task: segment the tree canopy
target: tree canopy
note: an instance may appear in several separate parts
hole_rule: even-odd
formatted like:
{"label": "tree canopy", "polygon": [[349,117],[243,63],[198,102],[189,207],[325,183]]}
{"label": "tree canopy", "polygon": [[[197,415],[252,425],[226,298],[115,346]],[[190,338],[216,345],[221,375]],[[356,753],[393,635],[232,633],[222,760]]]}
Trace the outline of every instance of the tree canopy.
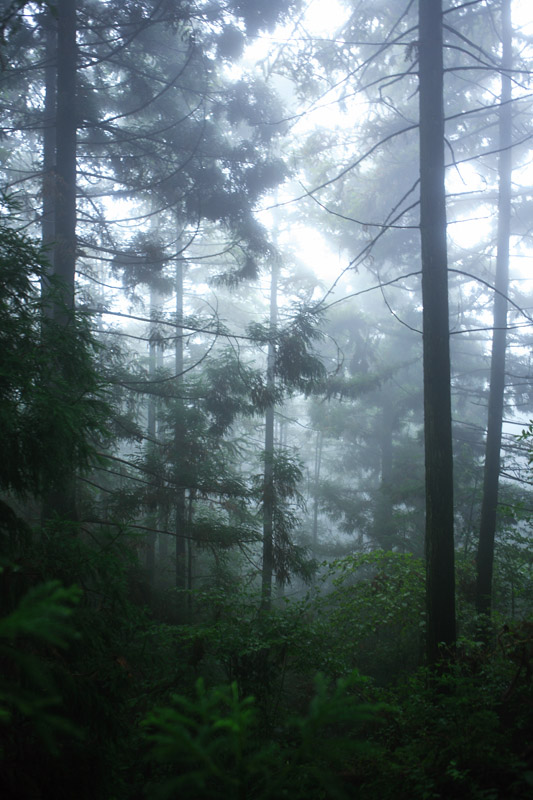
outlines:
{"label": "tree canopy", "polygon": [[522,0],[347,2],[164,0],[8,0],[0,12],[0,493],[0,723],[1,791],[8,798],[140,800],[188,798],[421,800],[430,797],[520,799],[530,797],[533,645],[531,309],[531,22]]}

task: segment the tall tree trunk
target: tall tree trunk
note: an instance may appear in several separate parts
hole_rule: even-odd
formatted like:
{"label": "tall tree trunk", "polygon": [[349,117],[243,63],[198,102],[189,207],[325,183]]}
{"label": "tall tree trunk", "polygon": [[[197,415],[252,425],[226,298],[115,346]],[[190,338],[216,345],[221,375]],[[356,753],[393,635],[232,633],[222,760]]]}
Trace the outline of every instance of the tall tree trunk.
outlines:
{"label": "tall tree trunk", "polygon": [[[41,224],[42,242],[45,247],[51,248],[55,235],[55,161],[56,139],[56,107],[57,85],[57,26],[56,21],[52,13],[48,11],[43,16],[43,25],[45,32],[46,49],[44,77],[45,89],[45,95],[43,121],[43,165],[42,194],[43,198]],[[52,260],[52,252],[49,248],[48,259]]]}
{"label": "tall tree trunk", "polygon": [[[265,418],[264,474],[263,491],[263,532],[262,555],[262,608],[266,610],[270,609],[272,594],[272,577],[274,569],[274,426],[274,403],[266,410]],[[277,324],[277,294],[279,267],[277,257],[275,254],[272,260],[270,295],[270,318],[269,327],[271,338],[275,335]],[[267,366],[267,389],[273,393],[275,386],[275,346],[271,340],[268,345]]]}
{"label": "tall tree trunk", "polygon": [[[61,298],[51,294],[50,315],[61,327],[69,324],[70,310],[74,309],[74,292],[76,257],[76,138],[77,128],[76,105],[77,65],[76,25],[76,0],[58,0],[56,7],[57,27],[56,50],[56,76],[55,87],[51,67],[47,67],[45,104],[45,165],[49,176],[54,175],[52,186],[46,185],[47,175],[44,176],[44,196],[43,201],[46,205],[46,214],[43,206],[43,238],[48,243],[53,242],[50,258],[54,273],[62,282]],[[41,512],[43,522],[56,516],[73,521],[77,520],[75,475],[64,473],[65,464],[63,468],[61,481],[44,496]],[[63,381],[69,385],[69,363],[58,363],[58,370]],[[47,61],[53,58],[50,49],[55,37],[51,33],[47,43]],[[55,105],[55,124],[47,118]],[[52,145],[56,151],[53,160],[51,155]],[[51,137],[55,126],[55,144]],[[48,124],[52,130],[46,131]]]}
{"label": "tall tree trunk", "polygon": [[[149,362],[148,366],[149,380],[155,380],[158,356],[158,346],[159,330],[157,322],[157,315],[160,305],[160,299],[155,289],[150,288],[150,317],[152,321],[150,327],[149,352]],[[147,422],[148,448],[154,449],[157,432],[157,401],[154,394],[150,394],[148,401]],[[149,584],[153,585],[155,577],[156,555],[156,534],[149,531],[146,544],[146,568]],[[156,528],[157,502],[153,497],[148,504],[149,527]]]}
{"label": "tall tree trunk", "polygon": [[[186,501],[184,485],[176,486],[175,505],[176,560],[175,571],[175,584],[177,589],[185,589],[187,584],[187,551],[185,533],[186,535]],[[184,356],[183,339],[183,330],[180,326],[176,329],[175,358],[176,390],[178,397],[177,409],[179,407],[179,397],[182,391],[183,385]],[[185,439],[184,421],[182,416],[177,415],[175,426],[175,437],[176,461],[178,468],[176,472],[179,484],[183,484],[183,459]],[[183,262],[178,256],[176,263],[176,322],[178,326],[183,320],[183,287],[184,271]]]}
{"label": "tall tree trunk", "polygon": [[424,402],[426,495],[426,561],[427,657],[430,665],[434,664],[454,645],[456,637],[454,559],[453,476],[451,414],[449,330],[446,224],[444,144],[442,0],[419,0],[420,197],[420,219],[422,266]]}
{"label": "tall tree trunk", "polygon": [[[193,597],[192,593],[194,578],[194,556],[193,543],[191,537],[187,541],[187,580],[186,584],[188,592],[187,597],[187,619],[189,624],[192,624],[193,618]],[[194,512],[195,490],[191,490],[187,499],[187,528],[190,532],[192,528],[193,516]]]}
{"label": "tall tree trunk", "polygon": [[385,385],[381,397],[380,434],[381,477],[374,518],[374,537],[382,548],[391,549],[394,541],[393,512],[391,490],[392,484],[394,414],[390,386]]}
{"label": "tall tree trunk", "polygon": [[[168,558],[168,533],[161,533],[157,535],[157,561],[162,576],[163,576]],[[168,529],[169,517],[169,510],[168,505],[165,501],[164,506],[160,506],[157,522],[157,527],[164,532]],[[157,352],[156,362],[157,370],[162,371],[165,365],[164,352],[163,346],[159,345]]]}
{"label": "tall tree trunk", "polygon": [[511,0],[501,0],[502,36],[501,104],[499,112],[499,185],[497,250],[494,304],[493,309],[493,328],[485,465],[477,564],[476,606],[478,612],[488,616],[491,611],[492,583],[495,534],[496,528],[503,412],[504,404],[507,312],[507,298],[509,275],[509,246],[511,215],[512,145],[512,94],[511,71],[513,62],[512,53],[512,33]]}
{"label": "tall tree trunk", "polygon": [[68,307],[73,307],[76,255],[76,142],[77,120],[76,97],[77,67],[76,24],[76,0],[57,0],[57,103],[56,107],[55,210],[55,224],[53,258],[54,272],[64,283],[64,300]]}
{"label": "tall tree trunk", "polygon": [[319,496],[320,476],[322,456],[323,440],[323,436],[322,431],[317,431],[315,450],[314,480],[313,483],[313,517],[312,540],[312,547],[313,553],[316,557],[318,546],[318,522],[319,500]]}

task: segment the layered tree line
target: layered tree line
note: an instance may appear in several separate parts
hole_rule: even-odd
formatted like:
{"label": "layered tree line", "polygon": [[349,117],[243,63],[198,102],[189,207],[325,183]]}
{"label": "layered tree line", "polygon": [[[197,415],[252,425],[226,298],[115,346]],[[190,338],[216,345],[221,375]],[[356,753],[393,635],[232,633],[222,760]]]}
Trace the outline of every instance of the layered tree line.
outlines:
{"label": "layered tree line", "polygon": [[519,0],[341,1],[317,23],[313,13],[322,1],[54,0],[6,0],[0,11],[1,184],[0,249],[1,534],[0,709],[2,788],[8,797],[131,798],[527,798],[531,791],[532,632],[530,287],[525,263],[530,256],[531,31]]}

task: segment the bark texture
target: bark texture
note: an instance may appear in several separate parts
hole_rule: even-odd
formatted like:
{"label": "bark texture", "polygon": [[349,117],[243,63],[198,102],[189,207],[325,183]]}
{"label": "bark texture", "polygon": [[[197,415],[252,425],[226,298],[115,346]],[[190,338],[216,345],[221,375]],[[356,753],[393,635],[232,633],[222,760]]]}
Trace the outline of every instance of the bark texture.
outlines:
{"label": "bark texture", "polygon": [[[56,124],[57,72],[57,27],[55,17],[47,11],[43,18],[43,24],[46,40],[46,60],[44,72],[45,96],[43,124],[43,199],[41,225],[43,245],[51,249],[55,236],[55,196]],[[52,258],[52,253],[49,249],[47,257]]]}
{"label": "bark texture", "polygon": [[73,307],[76,258],[76,144],[77,122],[76,97],[77,56],[76,33],[76,0],[58,0],[57,7],[57,93],[56,116],[55,201],[55,223],[53,256],[54,272],[64,283],[64,298],[68,306]]}
{"label": "bark texture", "polygon": [[[188,564],[186,541],[186,501],[185,488],[179,485],[176,489],[175,504],[176,559],[175,574],[175,584],[177,589],[185,589],[190,579],[192,564]],[[182,330],[179,326],[176,330],[175,353],[176,394],[180,395],[183,387],[184,355]],[[183,321],[184,304],[183,295],[184,284],[183,261],[178,257],[176,263],[176,319],[177,325]],[[185,445],[185,434],[183,417],[176,420],[175,433],[176,459],[180,467],[177,471],[181,483],[182,481],[181,474],[183,470],[183,464]],[[189,556],[192,558],[192,551]]]}
{"label": "bark texture", "polygon": [[453,647],[456,637],[455,608],[453,490],[448,292],[445,191],[442,0],[419,0],[419,92],[420,114],[420,219],[422,266],[425,463],[426,494],[427,648],[428,664],[433,665]]}
{"label": "bark texture", "polygon": [[[270,609],[272,593],[272,578],[274,570],[274,406],[273,404],[266,410],[265,417],[264,475],[263,492],[263,533],[262,556],[262,609]],[[270,335],[274,335],[277,324],[277,291],[279,266],[274,256],[272,265],[270,295]],[[275,382],[275,348],[272,341],[268,345],[267,368],[267,388],[273,391]]]}
{"label": "bark texture", "polygon": [[513,65],[512,44],[511,0],[502,0],[502,46],[501,103],[499,114],[499,186],[497,248],[494,304],[493,309],[493,331],[484,478],[477,563],[476,607],[478,612],[488,616],[491,611],[492,583],[499,482],[502,424],[504,405],[507,312],[507,297],[509,278],[509,248],[511,213],[512,149],[512,93],[511,70]]}

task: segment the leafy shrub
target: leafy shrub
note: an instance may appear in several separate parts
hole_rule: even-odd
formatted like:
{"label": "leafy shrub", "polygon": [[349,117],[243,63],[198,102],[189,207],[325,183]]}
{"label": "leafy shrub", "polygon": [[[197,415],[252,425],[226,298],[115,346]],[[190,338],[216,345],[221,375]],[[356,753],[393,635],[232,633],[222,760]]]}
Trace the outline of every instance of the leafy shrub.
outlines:
{"label": "leafy shrub", "polygon": [[[0,488],[22,494],[37,493],[58,487],[70,474],[73,467],[86,466],[94,455],[91,437],[105,435],[108,409],[94,362],[96,343],[91,334],[87,317],[65,306],[61,283],[50,273],[45,254],[33,240],[12,228],[9,223],[15,212],[15,204],[8,198],[0,196],[0,350],[2,354],[0,369]],[[41,284],[48,288],[41,293]]]}
{"label": "leafy shrub", "polygon": [[[26,593],[12,612],[0,620],[0,727],[2,731],[0,757],[4,764],[0,781],[0,788],[6,797],[17,798],[32,792],[34,784],[31,775],[36,763],[40,764],[39,752],[43,756],[58,756],[63,741],[79,738],[80,730],[72,721],[70,710],[65,707],[63,700],[64,686],[60,685],[63,671],[58,669],[58,650],[64,650],[77,636],[72,617],[74,607],[80,600],[80,590],[76,587],[66,588],[56,580],[34,586]],[[21,754],[33,754],[33,762],[24,764]]]}
{"label": "leafy shrub", "polygon": [[318,591],[313,606],[320,630],[316,631],[325,662],[318,667],[332,675],[344,675],[355,667],[384,683],[417,666],[421,650],[421,640],[425,626],[424,602],[425,570],[423,562],[412,555],[379,550],[373,552],[347,556],[331,563],[322,578],[323,587]]}
{"label": "leafy shrub", "polygon": [[12,613],[0,620],[0,657],[3,667],[0,683],[0,722],[9,725],[17,716],[29,719],[35,732],[44,742],[47,748],[55,751],[56,745],[54,733],[66,730],[72,732],[73,728],[57,710],[61,700],[50,670],[37,651],[37,647],[54,648],[65,648],[76,635],[71,618],[73,606],[79,602],[80,592],[77,587],[64,588],[58,581],[50,581],[36,586],[29,590]]}
{"label": "leafy shrub", "polygon": [[207,690],[201,678],[197,683],[195,699],[173,696],[171,706],[153,710],[143,722],[150,747],[149,758],[160,765],[158,779],[147,786],[147,797],[168,800],[177,796],[197,800],[240,800],[246,798],[269,800],[280,798],[349,798],[353,776],[350,767],[351,759],[370,750],[364,739],[365,728],[377,721],[381,706],[363,704],[353,692],[361,677],[356,672],[331,688],[323,676],[317,676],[315,696],[306,715],[294,719],[269,740],[262,734],[253,697],[240,698],[236,683]]}
{"label": "leafy shrub", "polygon": [[[380,756],[367,761],[360,794],[361,800],[428,800],[432,798],[449,798],[469,800],[525,800],[530,797],[533,776],[531,756],[527,754],[527,731],[533,722],[530,711],[520,717],[516,709],[512,710],[505,695],[510,676],[505,664],[499,657],[491,657],[473,674],[470,662],[448,665],[448,672],[439,676],[420,669],[394,687],[381,693],[382,698],[390,703],[391,712],[386,726],[379,730]],[[531,686],[522,685],[520,693],[521,704],[531,709]]]}

